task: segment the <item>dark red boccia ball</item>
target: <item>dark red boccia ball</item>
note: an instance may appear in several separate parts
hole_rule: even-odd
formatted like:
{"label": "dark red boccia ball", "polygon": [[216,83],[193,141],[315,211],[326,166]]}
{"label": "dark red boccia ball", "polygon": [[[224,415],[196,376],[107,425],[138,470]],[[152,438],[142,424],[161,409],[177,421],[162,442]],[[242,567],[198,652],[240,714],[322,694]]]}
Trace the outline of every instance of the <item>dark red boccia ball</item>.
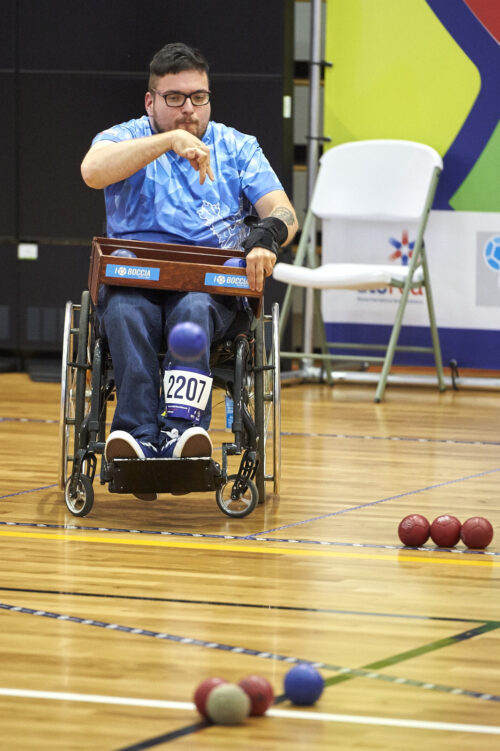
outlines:
{"label": "dark red boccia ball", "polygon": [[461,530],[461,539],[468,548],[479,549],[484,549],[489,545],[493,538],[494,531],[492,525],[486,518],[477,516],[467,519],[463,524]]}
{"label": "dark red boccia ball", "polygon": [[444,514],[433,520],[430,529],[430,535],[434,543],[439,547],[454,547],[460,538],[461,524],[457,517],[448,514]]}
{"label": "dark red boccia ball", "polygon": [[429,538],[430,530],[430,523],[425,517],[419,514],[411,514],[402,519],[398,528],[398,534],[401,541],[404,545],[412,547],[418,547],[425,544]]}
{"label": "dark red boccia ball", "polygon": [[250,714],[256,716],[263,715],[273,702],[274,698],[274,694],[272,686],[264,677],[257,675],[250,675],[241,680],[238,685],[246,692],[250,699],[251,705]]}
{"label": "dark red boccia ball", "polygon": [[217,686],[229,682],[224,679],[217,677],[211,677],[199,684],[194,695],[193,700],[199,712],[203,717],[207,718],[209,717],[206,709],[206,703],[209,695],[213,688]]}

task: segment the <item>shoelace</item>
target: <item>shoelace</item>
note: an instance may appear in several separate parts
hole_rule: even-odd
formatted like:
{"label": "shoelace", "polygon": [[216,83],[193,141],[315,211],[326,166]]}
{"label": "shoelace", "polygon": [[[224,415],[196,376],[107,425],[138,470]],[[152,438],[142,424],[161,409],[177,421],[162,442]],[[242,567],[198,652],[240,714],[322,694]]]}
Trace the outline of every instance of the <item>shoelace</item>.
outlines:
{"label": "shoelace", "polygon": [[138,443],[143,446],[147,447],[156,453],[158,452],[158,448],[156,446],[149,442],[139,441]]}
{"label": "shoelace", "polygon": [[169,440],[165,440],[161,447],[162,450],[164,450],[173,443],[177,442],[178,438],[179,438],[179,434],[178,430],[174,428],[169,431],[162,431],[160,432],[165,433]]}

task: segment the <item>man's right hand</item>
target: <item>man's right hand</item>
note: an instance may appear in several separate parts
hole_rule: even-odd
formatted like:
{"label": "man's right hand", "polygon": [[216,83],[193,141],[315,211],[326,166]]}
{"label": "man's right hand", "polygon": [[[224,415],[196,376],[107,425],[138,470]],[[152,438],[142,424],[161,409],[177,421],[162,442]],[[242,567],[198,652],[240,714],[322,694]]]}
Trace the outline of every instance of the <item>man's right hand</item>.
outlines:
{"label": "man's right hand", "polygon": [[214,176],[210,164],[210,152],[208,147],[194,135],[182,129],[170,131],[171,141],[171,149],[181,157],[186,158],[194,169],[200,173],[199,178],[200,184],[204,183],[207,175],[214,182]]}
{"label": "man's right hand", "polygon": [[86,184],[91,188],[100,189],[129,177],[166,152],[172,150],[180,156],[188,160],[190,164],[199,174],[200,183],[204,184],[207,174],[213,182],[214,177],[210,164],[210,152],[208,147],[194,135],[182,129],[169,131],[140,138],[135,138],[117,142],[105,140],[99,141],[90,148],[81,165],[82,176]]}

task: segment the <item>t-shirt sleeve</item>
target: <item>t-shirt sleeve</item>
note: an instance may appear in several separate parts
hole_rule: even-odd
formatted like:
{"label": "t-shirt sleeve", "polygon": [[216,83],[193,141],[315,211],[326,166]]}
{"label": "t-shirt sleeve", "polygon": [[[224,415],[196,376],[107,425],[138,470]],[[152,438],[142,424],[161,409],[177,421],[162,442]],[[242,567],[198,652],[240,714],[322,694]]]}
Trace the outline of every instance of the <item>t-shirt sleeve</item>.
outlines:
{"label": "t-shirt sleeve", "polygon": [[262,150],[256,139],[252,137],[247,140],[240,152],[239,157],[239,172],[242,190],[249,200],[253,206],[261,197],[274,190],[283,190],[283,187]]}
{"label": "t-shirt sleeve", "polygon": [[117,142],[131,139],[137,136],[136,135],[131,128],[124,124],[123,124],[113,126],[102,131],[95,136],[92,142],[92,146],[100,141],[105,140]]}

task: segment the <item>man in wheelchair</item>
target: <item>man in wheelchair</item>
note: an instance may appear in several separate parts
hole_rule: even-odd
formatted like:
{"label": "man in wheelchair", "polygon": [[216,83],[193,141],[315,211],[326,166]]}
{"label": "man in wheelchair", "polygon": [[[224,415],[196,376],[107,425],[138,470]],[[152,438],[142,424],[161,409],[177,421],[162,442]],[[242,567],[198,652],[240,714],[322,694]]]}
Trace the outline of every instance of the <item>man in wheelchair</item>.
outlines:
{"label": "man in wheelchair", "polygon": [[[148,90],[145,95],[146,115],[106,129],[96,136],[81,165],[82,178],[90,188],[104,189],[108,237],[221,248],[243,248],[246,255],[247,276],[251,290],[261,291],[276,262],[279,247],[291,241],[298,227],[294,209],[255,138],[210,120],[209,64],[200,52],[179,42],[164,46],[151,60]],[[201,326],[208,342],[222,340],[241,308],[240,298],[197,292],[182,292],[102,285],[96,311],[111,354],[117,391],[117,403],[111,430],[105,446],[105,459],[129,458],[210,457],[213,447],[207,431],[211,417],[211,399],[195,414],[181,417],[176,409],[162,404],[158,352],[175,325],[188,320]],[[210,387],[209,347],[189,367],[190,372]],[[167,351],[164,369],[185,369],[186,364]],[[247,216],[256,213],[255,219],[249,224]]]}

